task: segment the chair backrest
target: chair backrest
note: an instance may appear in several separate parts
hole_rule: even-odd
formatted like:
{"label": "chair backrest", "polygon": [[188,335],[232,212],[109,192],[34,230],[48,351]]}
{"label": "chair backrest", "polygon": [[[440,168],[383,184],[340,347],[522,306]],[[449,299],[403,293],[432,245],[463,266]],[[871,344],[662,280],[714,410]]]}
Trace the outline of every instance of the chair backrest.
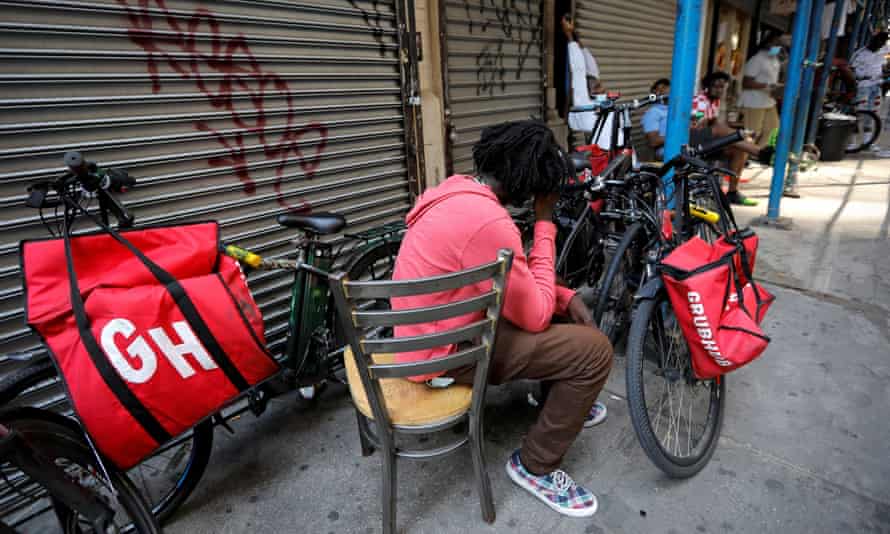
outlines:
{"label": "chair backrest", "polygon": [[[493,349],[496,331],[505,293],[506,280],[512,263],[513,251],[501,249],[496,261],[458,272],[421,279],[392,281],[350,281],[343,272],[331,276],[330,284],[347,341],[352,350],[363,386],[376,421],[390,426],[379,382],[381,378],[399,378],[436,373],[469,365],[476,365],[471,409],[474,414],[481,410],[487,379],[489,360]],[[471,298],[431,307],[396,310],[364,309],[360,302],[436,293],[477,284],[491,280],[491,289]],[[368,337],[367,332],[379,332],[380,328],[432,322],[482,311],[483,318],[464,326],[430,334],[408,337]],[[370,360],[371,354],[409,352],[434,348],[457,343],[458,351],[442,358],[410,363],[377,364]]]}

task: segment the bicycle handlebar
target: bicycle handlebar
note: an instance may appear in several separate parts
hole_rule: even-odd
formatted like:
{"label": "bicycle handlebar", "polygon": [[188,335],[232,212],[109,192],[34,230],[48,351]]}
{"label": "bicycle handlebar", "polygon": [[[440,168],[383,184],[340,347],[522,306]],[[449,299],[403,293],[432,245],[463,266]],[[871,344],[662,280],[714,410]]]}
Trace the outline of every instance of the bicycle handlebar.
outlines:
{"label": "bicycle handlebar", "polygon": [[101,170],[96,163],[85,160],[80,152],[72,151],[64,154],[64,160],[73,176],[81,183],[85,190],[92,192],[98,189],[120,193],[135,185],[136,180],[128,175],[123,169],[112,169]]}
{"label": "bicycle handlebar", "polygon": [[743,132],[739,130],[730,135],[718,138],[712,139],[706,142],[690,147],[691,155],[697,155],[700,157],[706,158],[728,146],[744,140]]}
{"label": "bicycle handlebar", "polygon": [[[28,187],[29,196],[25,203],[29,207],[40,209],[57,207],[61,205],[71,206],[76,204],[76,199],[72,199],[71,186],[78,186],[85,191],[98,197],[103,220],[107,223],[107,212],[111,212],[123,228],[133,225],[134,217],[116,197],[114,193],[124,192],[136,184],[136,180],[121,169],[102,169],[95,163],[87,161],[80,152],[72,151],[64,154],[64,162],[69,171],[55,180],[49,180],[33,184]],[[47,194],[51,189],[58,194],[59,199],[47,199]]]}
{"label": "bicycle handlebar", "polygon": [[737,131],[732,134],[709,141],[692,147],[688,146],[679,154],[664,164],[658,171],[658,176],[663,177],[672,169],[682,166],[690,166],[709,171],[724,171],[716,167],[701,159],[710,155],[719,150],[744,139],[742,131]]}
{"label": "bicycle handlebar", "polygon": [[665,103],[668,97],[664,95],[659,95],[651,94],[642,99],[635,99],[629,102],[623,103],[617,103],[613,100],[609,99],[593,102],[592,104],[583,106],[574,106],[569,109],[570,113],[582,112],[599,111],[607,109],[615,109],[622,112],[624,109],[635,110],[642,108],[655,103]]}

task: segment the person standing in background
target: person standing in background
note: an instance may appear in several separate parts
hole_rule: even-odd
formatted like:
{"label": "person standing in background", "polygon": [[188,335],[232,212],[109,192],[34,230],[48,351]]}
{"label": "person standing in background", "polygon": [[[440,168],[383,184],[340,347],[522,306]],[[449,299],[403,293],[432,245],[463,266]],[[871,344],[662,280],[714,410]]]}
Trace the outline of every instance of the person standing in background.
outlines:
{"label": "person standing in background", "polygon": [[[889,50],[887,49],[888,32],[879,32],[871,37],[866,46],[855,51],[851,57],[850,64],[856,79],[856,109],[876,111],[880,114],[881,106],[881,91],[883,79],[883,70]],[[874,143],[870,148],[874,151],[880,151],[878,144]]]}
{"label": "person standing in background", "polygon": [[[605,92],[600,80],[600,72],[597,62],[590,51],[582,47],[574,28],[574,24],[570,14],[566,14],[561,21],[561,26],[568,43],[567,52],[569,107],[578,106],[589,106],[593,104],[592,94],[601,94]],[[569,112],[568,117],[568,125],[571,130],[588,134],[593,130],[598,114],[593,111],[587,112]],[[601,132],[597,139],[591,142],[608,151],[611,147],[611,136],[613,115],[609,115]],[[621,131],[615,143],[621,143]]]}
{"label": "person standing in background", "polygon": [[740,107],[744,115],[743,121],[745,129],[753,131],[755,135],[755,141],[759,144],[765,144],[774,129],[779,127],[779,119],[773,92],[779,87],[778,83],[781,67],[779,56],[782,49],[781,40],[781,34],[777,32],[769,32],[759,44],[756,54],[747,61],[743,71],[742,91],[739,102]]}

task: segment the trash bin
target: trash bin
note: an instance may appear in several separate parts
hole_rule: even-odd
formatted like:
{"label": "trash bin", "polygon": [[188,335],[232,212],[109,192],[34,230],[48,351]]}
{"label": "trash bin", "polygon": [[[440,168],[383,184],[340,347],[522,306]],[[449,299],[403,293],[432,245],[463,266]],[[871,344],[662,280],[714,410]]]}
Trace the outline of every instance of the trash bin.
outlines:
{"label": "trash bin", "polygon": [[846,148],[850,137],[855,127],[856,121],[856,117],[839,113],[827,113],[822,116],[820,123],[819,138],[817,142],[821,152],[821,159],[824,161],[839,161],[843,159],[846,153]]}

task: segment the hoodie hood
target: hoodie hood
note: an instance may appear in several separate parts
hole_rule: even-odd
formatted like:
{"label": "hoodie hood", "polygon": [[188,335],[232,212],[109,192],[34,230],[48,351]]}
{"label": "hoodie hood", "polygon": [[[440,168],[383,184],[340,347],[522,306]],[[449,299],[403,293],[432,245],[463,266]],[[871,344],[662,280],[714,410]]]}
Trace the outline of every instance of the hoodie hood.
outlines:
{"label": "hoodie hood", "polygon": [[488,187],[476,182],[470,175],[454,175],[441,184],[423,193],[417,200],[414,206],[406,216],[406,222],[409,227],[419,220],[427,211],[441,202],[457,195],[471,194],[488,198],[501,205],[496,196]]}

